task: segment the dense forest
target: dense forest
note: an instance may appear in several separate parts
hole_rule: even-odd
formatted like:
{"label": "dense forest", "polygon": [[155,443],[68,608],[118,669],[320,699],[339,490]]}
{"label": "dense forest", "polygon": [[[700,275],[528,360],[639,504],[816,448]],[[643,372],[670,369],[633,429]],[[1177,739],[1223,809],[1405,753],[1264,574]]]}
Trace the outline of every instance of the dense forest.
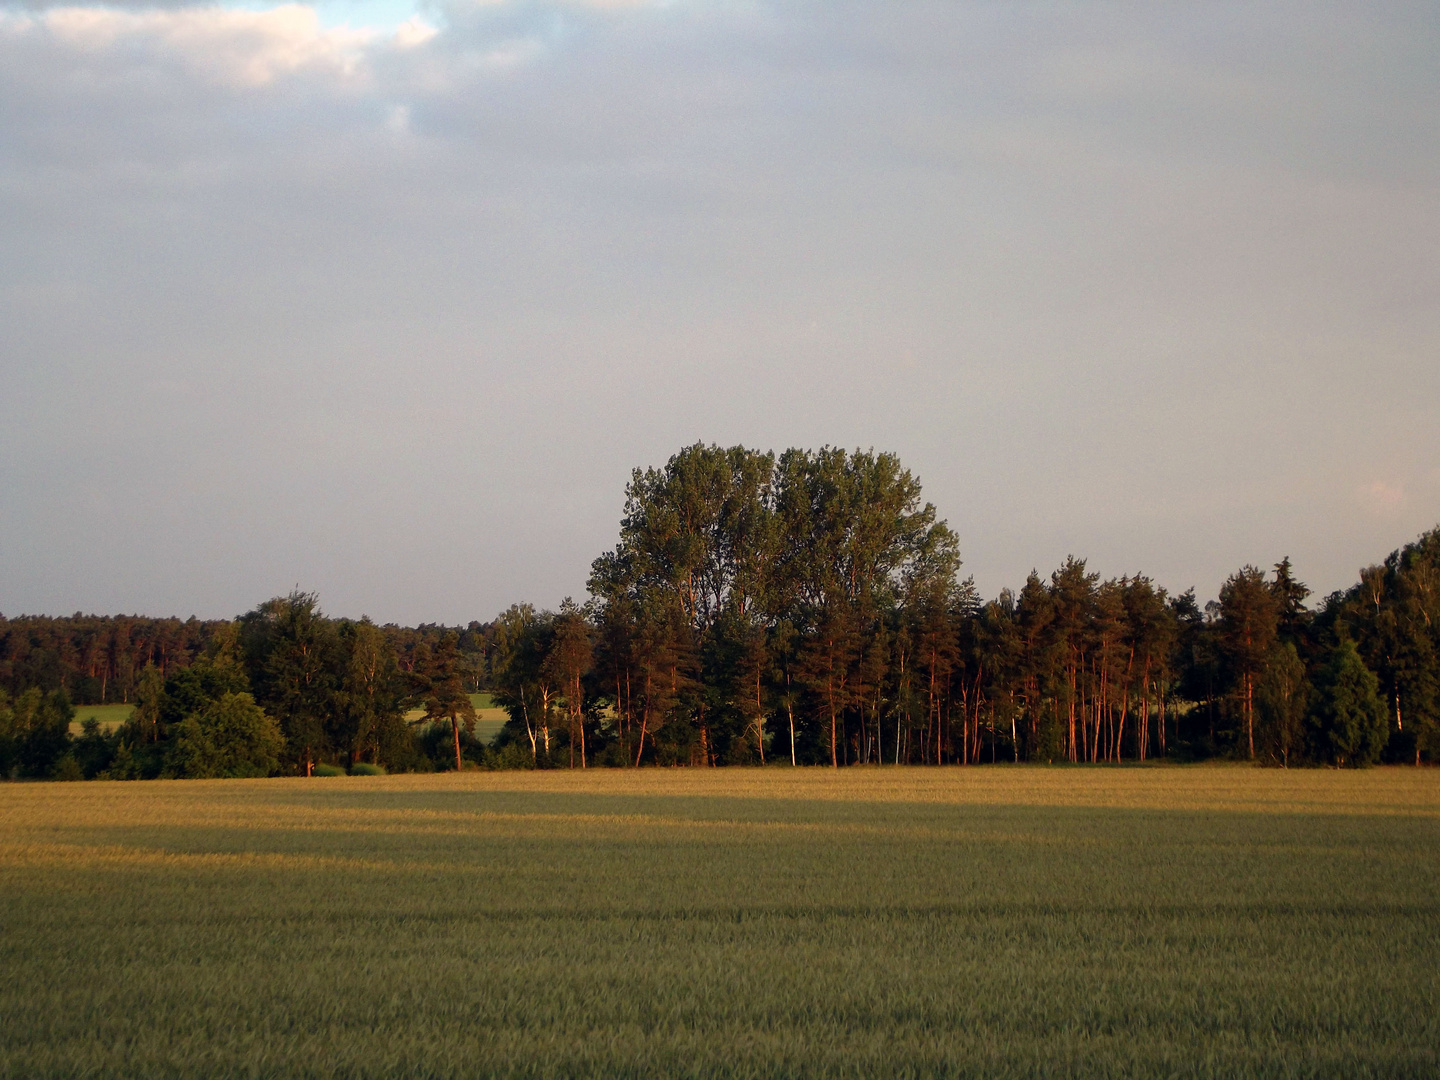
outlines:
{"label": "dense forest", "polygon": [[[324,616],[313,593],[274,598],[230,622],[93,616],[0,618],[0,775],[26,777],[250,776],[345,771],[727,764],[845,765],[1242,759],[1279,766],[1433,762],[1440,754],[1440,528],[1361,572],[1359,583],[1314,605],[1286,558],[1270,569],[1239,567],[1202,608],[1191,590],[1174,596],[1142,574],[1102,580],[1078,558],[986,601],[961,574],[957,538],[894,455],[829,448],[772,453],[695,444],[658,469],[636,470],[626,491],[618,545],[592,563],[587,604],[567,601],[554,613],[516,604],[487,623],[407,628]],[[133,703],[130,719],[110,732],[90,723],[77,739],[69,732],[74,703]],[[471,694],[485,689],[510,718],[489,744],[477,739]]]}

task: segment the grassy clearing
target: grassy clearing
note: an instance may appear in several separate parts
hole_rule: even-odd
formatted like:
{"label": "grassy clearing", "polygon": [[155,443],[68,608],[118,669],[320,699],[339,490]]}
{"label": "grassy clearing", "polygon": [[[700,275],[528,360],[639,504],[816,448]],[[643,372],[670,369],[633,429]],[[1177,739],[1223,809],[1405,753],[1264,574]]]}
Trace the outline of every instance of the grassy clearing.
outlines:
{"label": "grassy clearing", "polygon": [[[134,704],[76,705],[74,719],[70,726],[71,735],[79,736],[82,732],[82,725],[85,720],[92,717],[98,720],[103,731],[110,731],[127,721],[134,710]],[[483,741],[491,741],[509,717],[505,710],[495,705],[490,693],[478,693],[469,695],[477,714],[475,733]],[[412,722],[423,717],[424,712],[421,708],[407,712],[406,719]]]}
{"label": "grassy clearing", "polygon": [[85,720],[93,717],[99,722],[101,729],[108,732],[126,722],[134,710],[134,704],[76,705],[74,718],[69,729],[72,735],[79,736],[82,732],[82,725]]}
{"label": "grassy clearing", "polygon": [[[495,705],[492,696],[488,693],[476,693],[469,696],[477,715],[474,733],[482,742],[489,742],[497,735],[508,719],[508,713],[502,708]],[[413,709],[406,713],[405,720],[412,723],[424,718],[424,709]]]}
{"label": "grassy clearing", "polygon": [[0,1075],[643,1076],[943,1075],[1416,1076],[1440,1071],[1440,773],[1410,770],[1286,773],[1215,767],[1188,769],[759,770],[472,774],[300,780],[0,785]]}

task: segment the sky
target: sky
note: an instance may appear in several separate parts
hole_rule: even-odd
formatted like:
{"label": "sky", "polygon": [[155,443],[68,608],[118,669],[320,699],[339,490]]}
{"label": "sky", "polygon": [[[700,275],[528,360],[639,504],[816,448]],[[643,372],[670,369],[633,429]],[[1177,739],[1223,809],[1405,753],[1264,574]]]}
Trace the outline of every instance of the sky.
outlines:
{"label": "sky", "polygon": [[317,592],[327,613],[408,623],[484,621],[512,603],[582,598],[591,559],[615,544],[628,475],[696,441],[770,449],[833,445],[895,451],[958,535],[965,569],[986,597],[1077,554],[1105,576],[1139,572],[1206,599],[1238,567],[1289,558],[1321,596],[1440,520],[1440,9],[1433,3],[766,2],[762,0],[328,0],[320,5],[0,2],[0,612],[232,616],[297,586]]}

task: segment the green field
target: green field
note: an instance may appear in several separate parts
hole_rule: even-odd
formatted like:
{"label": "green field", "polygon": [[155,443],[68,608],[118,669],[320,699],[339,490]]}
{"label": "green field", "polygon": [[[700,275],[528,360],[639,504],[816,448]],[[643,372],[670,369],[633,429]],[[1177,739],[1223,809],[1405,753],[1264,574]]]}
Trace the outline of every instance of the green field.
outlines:
{"label": "green field", "polygon": [[0,1076],[273,1076],[1436,1076],[1440,1065],[1440,771],[1287,772],[1218,767],[998,769],[586,771],[233,781],[0,785]]}
{"label": "green field", "polygon": [[98,720],[103,730],[110,731],[127,721],[134,709],[134,704],[104,704],[102,705],[86,705],[76,706],[73,720],[70,726],[70,733],[77,736],[82,733],[82,725],[85,720],[92,717]]}
{"label": "green field", "polygon": [[[508,713],[503,709],[495,705],[492,696],[488,693],[478,693],[468,695],[477,714],[474,735],[483,742],[490,742],[500,730],[508,719]],[[412,709],[406,713],[405,719],[412,723],[424,717],[424,709]]]}
{"label": "green field", "polygon": [[[70,726],[71,735],[78,736],[82,733],[82,725],[85,720],[92,717],[98,720],[103,730],[110,731],[127,721],[134,709],[134,704],[76,705],[74,718]],[[494,704],[492,697],[488,692],[469,695],[477,714],[475,735],[487,744],[499,732],[508,718],[508,714]],[[425,713],[420,709],[413,709],[406,714],[406,719],[412,721],[422,718]]]}

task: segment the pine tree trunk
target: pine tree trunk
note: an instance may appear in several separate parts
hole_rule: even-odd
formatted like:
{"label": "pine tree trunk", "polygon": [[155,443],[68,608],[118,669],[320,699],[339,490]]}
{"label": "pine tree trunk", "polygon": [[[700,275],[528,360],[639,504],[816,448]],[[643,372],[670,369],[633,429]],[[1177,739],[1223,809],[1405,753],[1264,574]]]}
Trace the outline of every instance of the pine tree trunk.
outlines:
{"label": "pine tree trunk", "polygon": [[649,704],[647,699],[645,708],[642,714],[642,722],[635,764],[638,769],[643,753],[643,748],[648,722],[648,718]]}
{"label": "pine tree trunk", "polygon": [[764,715],[762,707],[761,694],[760,668],[757,663],[755,684],[756,696],[756,718],[757,746],[761,765],[765,765],[764,754]]}
{"label": "pine tree trunk", "polygon": [[1068,718],[1068,756],[1070,761],[1074,762],[1078,761],[1078,747],[1076,741],[1075,723],[1077,686],[1078,678],[1073,661],[1069,673]]}
{"label": "pine tree trunk", "polygon": [[575,725],[580,731],[580,768],[585,769],[590,769],[589,762],[586,762],[585,755],[585,715],[576,709]]}
{"label": "pine tree trunk", "polygon": [[787,711],[789,722],[790,745],[792,761],[792,767],[797,766],[796,751],[796,741],[794,720],[793,713],[793,705],[787,701]]}
{"label": "pine tree trunk", "polygon": [[1249,758],[1254,761],[1255,755],[1253,732],[1253,678],[1248,672],[1245,677],[1246,703],[1246,718]]}

